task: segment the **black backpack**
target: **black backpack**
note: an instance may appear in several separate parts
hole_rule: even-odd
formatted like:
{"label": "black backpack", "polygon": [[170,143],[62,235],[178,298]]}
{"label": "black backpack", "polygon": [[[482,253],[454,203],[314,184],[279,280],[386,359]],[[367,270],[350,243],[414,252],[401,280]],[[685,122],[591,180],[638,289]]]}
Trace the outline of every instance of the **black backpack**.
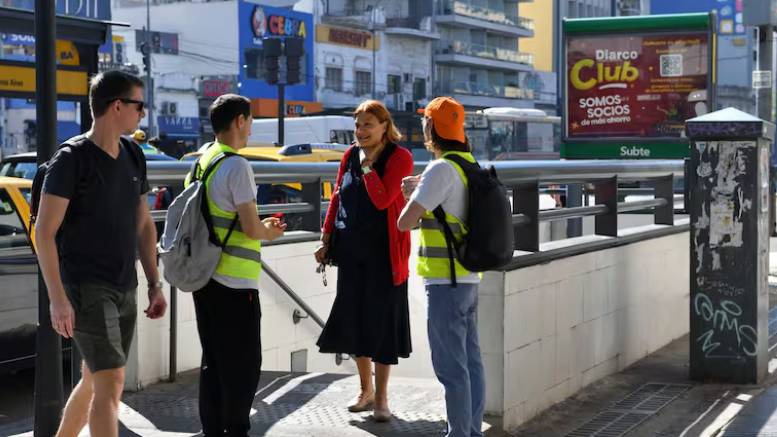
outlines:
{"label": "black backpack", "polygon": [[511,208],[506,189],[498,179],[494,168],[482,169],[477,162],[472,163],[457,155],[449,155],[444,158],[458,165],[467,177],[468,195],[468,214],[467,225],[469,231],[462,242],[457,244],[452,231],[445,219],[445,213],[441,206],[436,207],[433,214],[442,227],[444,232],[449,256],[452,286],[457,286],[455,270],[454,256],[464,268],[470,271],[479,272],[495,269],[505,265],[512,259],[514,247],[514,239]]}
{"label": "black backpack", "polygon": [[[70,147],[74,156],[78,162],[78,176],[79,180],[76,190],[76,197],[85,191],[89,178],[85,176],[84,171],[86,164],[84,161],[81,148],[87,140],[86,135],[82,134],[67,140],[58,146],[57,150]],[[45,177],[48,169],[52,163],[53,157],[39,166],[33,180],[31,191],[30,206],[30,224],[34,225],[36,221],[39,209],[42,190]],[[126,138],[120,136],[120,142],[122,146],[126,148],[132,158],[134,164],[140,168],[142,150],[133,144]]]}

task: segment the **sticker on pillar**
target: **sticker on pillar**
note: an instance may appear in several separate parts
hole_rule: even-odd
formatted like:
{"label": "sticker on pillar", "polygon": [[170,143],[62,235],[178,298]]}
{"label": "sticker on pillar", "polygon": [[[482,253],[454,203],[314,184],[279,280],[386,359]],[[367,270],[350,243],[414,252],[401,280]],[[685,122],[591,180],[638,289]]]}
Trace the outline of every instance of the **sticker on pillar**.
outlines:
{"label": "sticker on pillar", "polygon": [[697,173],[699,177],[705,178],[711,176],[712,172],[712,167],[710,163],[708,162],[701,162],[697,169]]}
{"label": "sticker on pillar", "polygon": [[732,145],[731,141],[720,141],[718,149],[718,162],[716,167],[717,181],[717,185],[714,190],[719,194],[732,195],[737,188],[738,184],[736,178],[744,174],[746,167],[743,154],[740,151],[737,144]]}
{"label": "sticker on pillar", "polygon": [[742,247],[742,234],[743,226],[735,214],[735,204],[733,200],[726,198],[712,200],[710,207],[710,248],[723,247]]}

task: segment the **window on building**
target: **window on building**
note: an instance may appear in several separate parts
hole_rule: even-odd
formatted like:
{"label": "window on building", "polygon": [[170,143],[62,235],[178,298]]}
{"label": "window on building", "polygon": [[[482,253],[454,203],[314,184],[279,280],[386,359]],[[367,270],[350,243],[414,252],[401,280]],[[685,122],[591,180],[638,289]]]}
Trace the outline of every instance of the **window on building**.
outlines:
{"label": "window on building", "polygon": [[250,79],[263,79],[265,75],[264,73],[263,56],[263,49],[259,48],[260,49],[249,49],[244,52],[246,65],[246,77]]}
{"label": "window on building", "polygon": [[354,94],[358,96],[370,94],[372,89],[372,73],[367,71],[355,71],[355,81]]}
{"label": "window on building", "polygon": [[342,91],[343,75],[343,69],[334,67],[326,67],[325,74],[325,87],[332,90],[337,91]]}
{"label": "window on building", "polygon": [[413,83],[413,100],[421,100],[427,98],[426,80],[421,78],[416,78]]}
{"label": "window on building", "polygon": [[576,18],[577,16],[577,1],[575,0],[568,0],[567,17],[570,18]]}
{"label": "window on building", "polygon": [[387,77],[387,94],[396,94],[401,93],[401,79],[402,79],[400,75],[393,75],[389,74]]}

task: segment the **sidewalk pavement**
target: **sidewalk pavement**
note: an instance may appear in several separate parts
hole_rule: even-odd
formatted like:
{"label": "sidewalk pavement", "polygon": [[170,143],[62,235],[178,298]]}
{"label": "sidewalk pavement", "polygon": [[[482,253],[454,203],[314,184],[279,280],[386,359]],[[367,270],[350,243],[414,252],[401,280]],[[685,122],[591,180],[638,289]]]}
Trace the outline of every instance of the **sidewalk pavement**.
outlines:
{"label": "sidewalk pavement", "polygon": [[[251,415],[251,436],[291,437],[434,436],[442,436],[445,425],[445,406],[442,388],[436,380],[411,378],[391,377],[389,402],[395,417],[387,423],[378,423],[371,419],[371,412],[349,413],[345,406],[358,393],[359,381],[356,375],[336,374],[263,372]],[[201,435],[197,400],[198,390],[198,370],[180,374],[176,382],[155,384],[139,392],[125,393],[120,413],[120,436],[125,437],[184,437]],[[0,436],[32,437],[32,417],[21,421],[0,427]],[[494,429],[485,434],[490,437],[503,435]],[[89,436],[88,431],[84,430],[80,436]]]}
{"label": "sidewalk pavement", "polygon": [[[777,360],[770,363],[770,374],[761,385],[742,385],[696,382],[688,379],[688,336],[686,335],[623,371],[593,383],[565,401],[552,407],[514,431],[511,435],[539,437],[584,436],[675,437],[725,437],[777,436],[777,377],[774,372],[777,367]],[[679,394],[656,412],[646,414],[634,423],[616,433],[616,427],[591,431],[592,420],[606,418],[609,413],[623,411],[616,408],[623,406],[624,400],[646,386],[646,384],[666,384],[672,387],[681,387]],[[629,411],[640,411],[638,407]]]}

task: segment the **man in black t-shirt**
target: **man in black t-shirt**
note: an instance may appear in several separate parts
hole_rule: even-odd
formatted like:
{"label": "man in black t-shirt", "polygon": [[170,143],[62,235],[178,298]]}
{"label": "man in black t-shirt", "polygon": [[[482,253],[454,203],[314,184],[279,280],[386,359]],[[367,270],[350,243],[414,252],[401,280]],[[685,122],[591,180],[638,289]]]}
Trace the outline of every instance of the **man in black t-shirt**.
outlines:
{"label": "man in black t-shirt", "polygon": [[117,437],[118,433],[117,414],[124,384],[124,368],[135,328],[137,308],[136,297],[138,284],[135,264],[138,253],[147,279],[149,304],[144,313],[151,319],[163,317],[166,307],[156,263],[156,230],[147,205],[146,194],[149,190],[143,153],[137,145],[120,137],[132,133],[144,116],[143,82],[127,73],[112,71],[96,75],[90,82],[89,98],[94,124],[88,132],[68,140],[69,145],[57,151],[45,175],[35,233],[39,264],[48,289],[52,327],[64,338],[73,338],[83,356],[82,379],[72,392],[66,406],[57,437],[77,436],[88,421],[91,436]]}

